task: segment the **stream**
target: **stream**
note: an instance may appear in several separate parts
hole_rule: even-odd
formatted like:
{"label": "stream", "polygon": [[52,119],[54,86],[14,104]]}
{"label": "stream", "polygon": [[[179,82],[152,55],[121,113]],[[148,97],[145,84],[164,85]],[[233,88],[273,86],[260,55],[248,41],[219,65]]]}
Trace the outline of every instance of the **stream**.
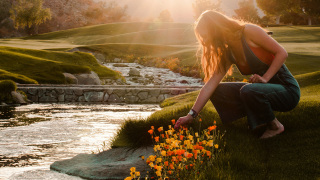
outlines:
{"label": "stream", "polygon": [[[128,85],[143,85],[152,86],[156,85],[169,86],[199,86],[203,85],[201,78],[195,78],[191,77],[183,76],[178,73],[173,72],[170,70],[165,68],[147,67],[137,63],[105,63],[104,66],[116,71],[121,72],[121,73],[126,79],[127,86]],[[134,75],[130,74],[130,71],[132,71],[132,69],[139,75]]]}
{"label": "stream", "polygon": [[[81,153],[97,153],[100,151],[110,149],[111,142],[122,123],[129,119],[145,119],[154,112],[161,109],[158,105],[118,105],[96,104],[32,104],[16,107],[0,106],[0,180],[5,179],[30,179],[71,180],[75,179],[78,180],[83,178],[71,176],[53,171],[50,171],[50,166],[53,162],[72,158]],[[135,63],[108,63],[104,65],[114,70],[121,72],[126,79],[126,85],[141,85],[152,86],[156,85],[171,86],[197,86],[202,84],[201,79],[182,76],[167,69],[161,68],[148,67]],[[133,76],[131,70],[136,74]]]}
{"label": "stream", "polygon": [[110,149],[110,143],[115,134],[125,120],[132,119],[143,118],[147,117],[160,108],[158,105],[117,105],[95,104],[32,104],[28,105],[15,107],[0,107],[0,179],[82,179],[49,170],[49,167],[53,162],[65,159],[69,159],[81,153],[97,153],[100,151]]}

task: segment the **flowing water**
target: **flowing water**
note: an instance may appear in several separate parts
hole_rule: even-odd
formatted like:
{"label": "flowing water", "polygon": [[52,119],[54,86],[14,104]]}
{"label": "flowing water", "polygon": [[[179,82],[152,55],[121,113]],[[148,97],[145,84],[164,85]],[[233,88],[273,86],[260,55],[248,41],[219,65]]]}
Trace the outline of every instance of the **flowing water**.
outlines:
{"label": "flowing water", "polygon": [[49,166],[55,161],[71,158],[81,153],[96,153],[100,150],[110,148],[110,142],[121,125],[125,120],[130,119],[145,118],[160,108],[158,105],[117,105],[95,104],[33,104],[29,105],[16,107],[0,107],[0,179],[39,179],[82,179],[55,172],[49,170]]}
{"label": "flowing water", "polygon": [[[147,67],[137,63],[105,63],[104,65],[109,68],[113,70],[121,72],[122,74],[126,79],[127,84],[130,85],[145,85],[152,86],[156,85],[171,86],[199,86],[203,84],[201,78],[196,78],[184,76],[180,75],[182,74],[172,72],[171,70],[165,68]],[[130,69],[134,69],[139,72],[140,76],[130,76]]]}

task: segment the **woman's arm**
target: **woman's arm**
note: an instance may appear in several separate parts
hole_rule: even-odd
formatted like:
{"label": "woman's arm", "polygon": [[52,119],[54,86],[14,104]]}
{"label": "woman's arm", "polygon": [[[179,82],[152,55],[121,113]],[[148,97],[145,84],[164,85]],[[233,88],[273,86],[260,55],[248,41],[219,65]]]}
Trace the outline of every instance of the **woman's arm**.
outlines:
{"label": "woman's arm", "polygon": [[275,40],[266,33],[261,27],[254,25],[249,24],[245,26],[245,31],[244,31],[246,38],[247,41],[251,46],[260,47],[274,54],[275,57],[266,73],[261,77],[258,75],[253,75],[250,80],[250,82],[257,83],[267,83],[277,72],[283,64],[288,56],[288,55],[285,49]]}
{"label": "woman's arm", "polygon": [[[200,112],[207,102],[215,90],[218,85],[226,74],[226,71],[220,72],[221,71],[216,71],[209,80],[201,89],[199,94],[192,109],[198,113]],[[175,125],[175,129],[179,128],[181,126],[185,126],[192,122],[193,118],[189,113],[187,116],[181,117],[178,120]],[[227,70],[231,67],[232,63],[228,61],[228,62],[225,69]]]}

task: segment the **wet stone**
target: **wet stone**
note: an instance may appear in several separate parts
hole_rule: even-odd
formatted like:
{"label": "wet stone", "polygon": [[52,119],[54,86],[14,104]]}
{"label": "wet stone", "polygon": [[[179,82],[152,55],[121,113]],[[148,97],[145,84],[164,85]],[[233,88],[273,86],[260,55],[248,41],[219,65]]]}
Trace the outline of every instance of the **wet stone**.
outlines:
{"label": "wet stone", "polygon": [[65,99],[64,95],[58,95],[58,102],[64,102],[65,100]]}
{"label": "wet stone", "polygon": [[45,95],[39,98],[39,102],[57,102],[58,101],[56,97],[46,96]]}
{"label": "wet stone", "polygon": [[30,88],[29,90],[28,88],[28,93],[32,95],[36,95],[38,91],[36,88]]}
{"label": "wet stone", "polygon": [[116,94],[120,97],[121,97],[125,96],[126,92],[126,90],[124,89],[117,89],[113,92]]}
{"label": "wet stone", "polygon": [[65,94],[68,95],[72,95],[73,93],[73,89],[65,89]]}
{"label": "wet stone", "polygon": [[59,94],[64,94],[64,89],[60,88],[58,88],[54,90]]}
{"label": "wet stone", "polygon": [[83,95],[83,90],[81,89],[75,89],[74,91],[75,95],[79,96]]}
{"label": "wet stone", "polygon": [[106,91],[109,95],[113,93],[113,89],[107,89]]}
{"label": "wet stone", "polygon": [[121,101],[119,97],[115,94],[111,94],[109,98],[108,97],[108,102],[119,103],[121,103]]}
{"label": "wet stone", "polygon": [[109,94],[107,93],[105,93],[103,100],[103,102],[107,102],[109,98]]}
{"label": "wet stone", "polygon": [[85,98],[87,102],[102,102],[104,93],[102,92],[87,92],[85,93],[84,94]]}
{"label": "wet stone", "polygon": [[159,89],[154,89],[150,90],[150,93],[149,94],[154,97],[158,97],[160,94],[161,90]]}
{"label": "wet stone", "polygon": [[128,95],[127,96],[126,95],[124,99],[126,103],[135,103],[136,101],[137,96],[136,98],[136,96]]}
{"label": "wet stone", "polygon": [[75,102],[77,98],[77,96],[76,96],[72,94],[73,95],[65,95],[65,101],[68,102]]}
{"label": "wet stone", "polygon": [[159,96],[157,100],[157,102],[161,102],[165,100],[165,98],[163,94],[159,95]]}
{"label": "wet stone", "polygon": [[180,90],[178,89],[173,89],[172,91],[171,89],[171,94],[174,95],[178,95]]}
{"label": "wet stone", "polygon": [[148,98],[148,92],[140,92],[139,94],[138,92],[138,97],[142,100],[144,100]]}
{"label": "wet stone", "polygon": [[46,91],[46,89],[40,88],[42,89],[38,89],[38,96],[40,97],[44,96],[43,95]]}

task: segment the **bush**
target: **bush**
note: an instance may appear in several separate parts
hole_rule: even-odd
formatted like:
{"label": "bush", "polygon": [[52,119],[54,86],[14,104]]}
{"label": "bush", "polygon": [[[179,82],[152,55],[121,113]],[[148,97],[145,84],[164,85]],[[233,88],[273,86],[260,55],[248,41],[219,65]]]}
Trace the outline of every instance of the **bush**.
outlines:
{"label": "bush", "polygon": [[17,89],[16,83],[14,81],[10,80],[2,80],[4,81],[0,81],[0,101],[8,102],[12,100],[11,93],[12,91],[16,91]]}
{"label": "bush", "polygon": [[0,81],[0,92],[3,93],[11,93],[12,91],[16,91],[17,87],[15,82],[11,80],[4,80]]}

